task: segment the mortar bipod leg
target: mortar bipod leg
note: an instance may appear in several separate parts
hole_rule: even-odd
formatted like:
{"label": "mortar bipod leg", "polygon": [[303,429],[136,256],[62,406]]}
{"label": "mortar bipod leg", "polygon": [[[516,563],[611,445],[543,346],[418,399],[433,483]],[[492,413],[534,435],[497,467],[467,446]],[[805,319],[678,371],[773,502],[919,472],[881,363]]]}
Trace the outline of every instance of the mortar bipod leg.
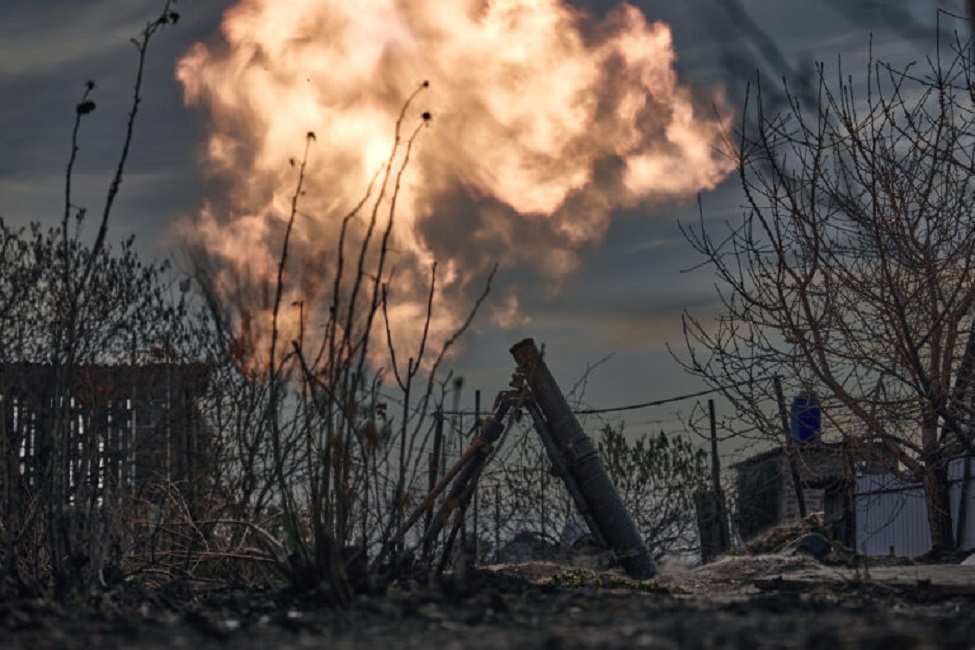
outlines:
{"label": "mortar bipod leg", "polygon": [[473,457],[474,448],[469,448],[454,464],[414,511],[410,516],[384,544],[379,553],[374,559],[370,567],[370,572],[377,572],[388,554],[396,544],[400,543],[408,532],[422,516],[427,509],[431,507],[437,496],[449,485],[451,480],[470,462]]}
{"label": "mortar bipod leg", "polygon": [[557,476],[562,480],[574,503],[577,511],[583,518],[597,545],[606,548],[608,546],[593,516],[589,506],[577,483],[569,470],[567,459],[557,446],[538,406],[532,399],[525,399],[524,406],[531,416],[534,427],[540,438]]}
{"label": "mortar bipod leg", "polygon": [[[494,414],[484,419],[479,435],[474,436],[463,458],[467,460],[459,470],[448,494],[443,500],[439,509],[420,541],[421,545],[429,543],[439,535],[453,511],[466,506],[463,502],[464,497],[469,499],[473,491],[473,486],[480,474],[481,469],[505,427],[504,421],[514,403],[521,400],[520,393],[505,392],[499,394],[496,401],[497,407]],[[411,526],[419,518],[419,514],[415,519],[411,517]],[[420,508],[425,508],[426,499]],[[398,557],[397,564],[403,559]]]}
{"label": "mortar bipod leg", "polygon": [[451,552],[457,536],[458,532],[461,528],[482,471],[487,463],[481,463],[477,468],[470,480],[464,487],[458,498],[458,502],[453,519],[452,525],[443,549],[441,559],[436,571],[437,575],[441,575],[444,571],[450,559]]}

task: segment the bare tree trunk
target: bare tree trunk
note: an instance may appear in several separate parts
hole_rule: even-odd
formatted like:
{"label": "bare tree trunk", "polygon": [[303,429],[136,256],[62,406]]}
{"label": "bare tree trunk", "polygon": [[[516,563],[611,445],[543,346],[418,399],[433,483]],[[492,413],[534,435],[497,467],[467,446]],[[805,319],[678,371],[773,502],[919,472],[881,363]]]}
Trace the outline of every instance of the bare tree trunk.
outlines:
{"label": "bare tree trunk", "polygon": [[937,421],[935,417],[928,417],[922,426],[923,464],[924,468],[923,485],[932,549],[935,553],[955,550],[955,541],[951,514],[947,465],[943,447],[937,440]]}
{"label": "bare tree trunk", "polygon": [[955,550],[955,537],[953,529],[950,505],[947,465],[942,462],[928,468],[923,481],[932,548],[933,552],[946,552]]}

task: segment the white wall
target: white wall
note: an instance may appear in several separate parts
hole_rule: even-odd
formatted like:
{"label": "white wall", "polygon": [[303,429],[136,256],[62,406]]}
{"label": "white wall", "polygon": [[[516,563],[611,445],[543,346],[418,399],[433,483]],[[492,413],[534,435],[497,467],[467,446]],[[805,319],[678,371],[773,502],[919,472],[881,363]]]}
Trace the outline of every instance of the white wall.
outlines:
{"label": "white wall", "polygon": [[[920,484],[903,482],[889,474],[872,474],[859,477],[855,499],[856,507],[856,552],[871,555],[886,555],[893,549],[894,556],[915,557],[927,553],[931,548],[926,506]],[[968,460],[973,463],[971,483],[966,501],[966,524],[960,548],[967,549],[975,547],[975,462]],[[953,523],[957,526],[958,508],[962,492],[962,482],[965,459],[957,459],[949,464],[950,493]]]}

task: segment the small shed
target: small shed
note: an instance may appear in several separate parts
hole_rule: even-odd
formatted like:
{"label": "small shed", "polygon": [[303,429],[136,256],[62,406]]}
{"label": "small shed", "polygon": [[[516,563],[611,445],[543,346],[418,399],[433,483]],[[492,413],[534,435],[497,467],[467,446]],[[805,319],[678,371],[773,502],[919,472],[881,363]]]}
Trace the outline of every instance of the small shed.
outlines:
{"label": "small shed", "polygon": [[[736,473],[737,502],[737,526],[743,542],[774,526],[796,522],[801,518],[800,497],[806,513],[824,512],[824,520],[834,538],[846,544],[852,543],[854,538],[853,493],[854,483],[844,469],[844,450],[842,444],[815,441],[785,445],[770,449],[731,466]],[[793,478],[793,466],[799,481],[799,491]]]}
{"label": "small shed", "polygon": [[[810,442],[773,448],[731,466],[735,470],[738,499],[736,523],[742,541],[748,541],[771,527],[797,522],[800,518],[799,495],[796,489],[791,464],[795,465],[806,513],[821,512],[832,537],[858,553],[869,555],[891,555],[916,557],[931,551],[926,504],[921,484],[902,481],[886,469],[891,459],[885,459],[879,449],[866,461],[863,454],[856,455],[855,471],[852,460],[855,456],[840,443]],[[951,460],[948,467],[951,513],[958,549],[975,549],[975,458],[961,457]]]}

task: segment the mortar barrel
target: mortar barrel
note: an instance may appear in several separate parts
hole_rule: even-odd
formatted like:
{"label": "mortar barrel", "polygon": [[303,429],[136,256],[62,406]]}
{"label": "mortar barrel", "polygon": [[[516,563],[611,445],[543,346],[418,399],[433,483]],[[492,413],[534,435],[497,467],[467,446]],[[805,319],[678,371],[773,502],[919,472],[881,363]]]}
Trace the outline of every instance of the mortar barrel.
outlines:
{"label": "mortar barrel", "polygon": [[625,508],[612,482],[602,466],[592,442],[575,417],[533,340],[528,338],[511,347],[511,352],[524,376],[534,400],[545,417],[552,438],[568,462],[568,470],[590,508],[591,520],[600,530],[591,532],[597,537],[601,536],[616,554],[629,576],[638,579],[652,578],[656,570],[648,550]]}

